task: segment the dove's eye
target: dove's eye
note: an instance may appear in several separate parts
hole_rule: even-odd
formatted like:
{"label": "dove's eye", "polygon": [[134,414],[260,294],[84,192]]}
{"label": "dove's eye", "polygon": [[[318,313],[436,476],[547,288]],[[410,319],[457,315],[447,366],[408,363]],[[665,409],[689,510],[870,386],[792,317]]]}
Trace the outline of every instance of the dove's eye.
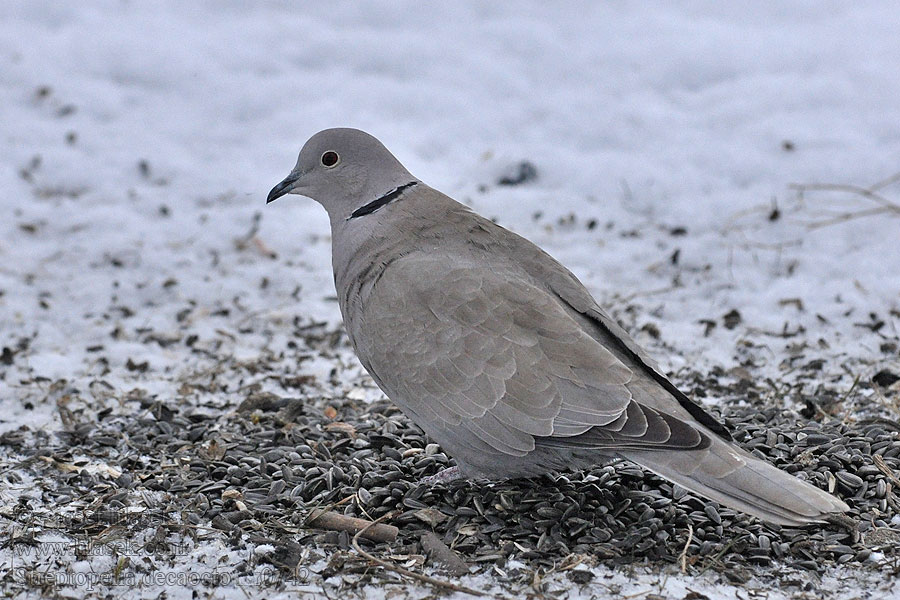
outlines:
{"label": "dove's eye", "polygon": [[321,160],[322,165],[326,167],[332,167],[336,165],[339,161],[339,156],[336,152],[332,151],[327,151],[322,155]]}

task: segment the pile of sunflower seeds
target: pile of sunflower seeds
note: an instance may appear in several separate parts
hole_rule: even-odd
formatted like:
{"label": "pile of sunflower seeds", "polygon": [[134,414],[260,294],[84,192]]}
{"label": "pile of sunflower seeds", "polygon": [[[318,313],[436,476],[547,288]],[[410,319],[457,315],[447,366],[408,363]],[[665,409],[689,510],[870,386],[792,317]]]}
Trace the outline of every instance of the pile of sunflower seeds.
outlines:
{"label": "pile of sunflower seeds", "polygon": [[[745,380],[739,385],[722,385],[723,373],[679,378],[684,388],[725,398],[721,416],[738,442],[754,454],[843,498],[851,507],[848,521],[807,528],[787,528],[766,524],[694,495],[627,462],[599,465],[590,471],[549,475],[537,481],[418,483],[454,462],[387,401],[285,397],[260,391],[247,397],[234,413],[212,414],[135,391],[124,398],[123,410],[98,415],[98,420],[57,434],[23,430],[6,434],[0,442],[28,458],[17,466],[41,482],[43,498],[63,517],[57,528],[70,535],[108,536],[111,526],[130,536],[155,526],[145,551],[167,552],[173,536],[216,535],[235,549],[250,542],[271,544],[275,549],[267,559],[287,573],[311,552],[334,556],[350,548],[350,534],[306,527],[309,511],[319,507],[370,520],[389,515],[386,521],[400,528],[400,538],[392,544],[366,544],[374,551],[407,556],[425,555],[420,541],[423,531],[433,531],[471,567],[501,569],[513,557],[533,570],[548,570],[577,555],[614,564],[681,563],[693,572],[718,571],[734,582],[744,582],[761,569],[786,566],[818,572],[833,564],[897,570],[900,563],[900,424],[882,416],[848,421],[827,414],[841,403],[833,394],[793,398],[806,405],[807,421],[794,412],[768,407],[771,390]],[[36,528],[4,544],[34,544],[40,527]],[[20,523],[28,520],[30,505],[23,501],[14,511]],[[346,571],[347,564],[335,564],[320,575]],[[22,478],[14,469],[3,476]]]}

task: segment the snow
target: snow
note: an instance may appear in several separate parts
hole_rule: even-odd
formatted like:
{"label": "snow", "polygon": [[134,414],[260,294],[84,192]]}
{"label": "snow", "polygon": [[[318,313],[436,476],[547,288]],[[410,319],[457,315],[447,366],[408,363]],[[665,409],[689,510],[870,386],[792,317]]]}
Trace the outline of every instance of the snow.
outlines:
{"label": "snow", "polygon": [[[867,188],[900,172],[900,13],[891,2],[670,3],[308,3],[178,2],[0,3],[0,190],[0,344],[14,352],[13,365],[0,365],[0,432],[20,426],[60,430],[56,379],[85,388],[107,367],[109,383],[132,386],[125,365],[149,363],[141,387],[153,394],[176,394],[175,374],[187,369],[183,345],[152,348],[137,330],[176,331],[183,320],[204,345],[226,333],[238,361],[287,346],[288,336],[241,336],[239,319],[340,321],[331,283],[328,221],[319,205],[291,195],[266,208],[265,193],[289,171],[304,140],[326,126],[354,126],[375,134],[420,178],[535,241],[571,268],[656,355],[665,369],[735,367],[752,358],[760,375],[785,376],[780,363],[798,353],[825,360],[823,375],[844,386],[900,359],[881,344],[900,336],[900,213],[896,209],[822,226],[809,226],[848,211],[878,208],[878,201],[851,192],[807,190],[801,197],[789,184],[834,183]],[[582,588],[559,579],[571,597],[651,591],[659,572],[628,576],[597,566],[595,583]],[[712,578],[666,574],[664,594],[679,599],[692,588],[714,598],[732,598],[735,588]],[[496,178],[523,159],[536,165],[539,178],[520,187],[497,187]],[[322,392],[372,397],[371,384],[358,367],[358,377]],[[852,597],[835,571],[821,584],[837,597]],[[811,347],[798,349],[777,334],[800,327]],[[316,358],[298,368],[327,380],[331,365]],[[900,205],[900,181],[877,190],[884,199]],[[736,308],[743,320],[731,330],[721,317]],[[260,248],[246,241],[258,212]],[[112,360],[104,367],[90,348],[101,345]],[[659,341],[639,331],[649,322],[660,330]],[[188,557],[202,566],[207,547]],[[707,336],[701,318],[717,322]],[[187,300],[194,309],[177,319]],[[467,584],[488,586],[487,576]]]}

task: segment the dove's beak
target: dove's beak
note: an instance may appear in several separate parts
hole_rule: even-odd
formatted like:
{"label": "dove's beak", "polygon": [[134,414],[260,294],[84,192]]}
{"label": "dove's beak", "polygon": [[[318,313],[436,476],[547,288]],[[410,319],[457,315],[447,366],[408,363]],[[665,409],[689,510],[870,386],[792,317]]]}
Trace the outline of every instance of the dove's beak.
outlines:
{"label": "dove's beak", "polygon": [[269,193],[267,197],[267,204],[272,202],[278,198],[291,192],[291,190],[295,187],[300,176],[294,173],[292,173],[273,188]]}

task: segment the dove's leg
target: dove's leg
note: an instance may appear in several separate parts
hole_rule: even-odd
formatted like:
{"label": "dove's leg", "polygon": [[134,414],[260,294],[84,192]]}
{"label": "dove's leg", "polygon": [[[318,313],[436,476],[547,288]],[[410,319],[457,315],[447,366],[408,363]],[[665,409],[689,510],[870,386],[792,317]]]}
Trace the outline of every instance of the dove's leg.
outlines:
{"label": "dove's leg", "polygon": [[438,483],[449,483],[449,482],[464,478],[464,476],[458,466],[452,466],[444,469],[434,475],[425,477],[420,480],[420,483],[431,485]]}

